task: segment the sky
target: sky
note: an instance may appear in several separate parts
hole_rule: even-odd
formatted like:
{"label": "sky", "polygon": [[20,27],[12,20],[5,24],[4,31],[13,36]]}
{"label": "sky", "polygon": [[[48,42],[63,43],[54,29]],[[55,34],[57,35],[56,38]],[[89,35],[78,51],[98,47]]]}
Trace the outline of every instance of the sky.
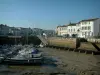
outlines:
{"label": "sky", "polygon": [[84,19],[95,18],[100,18],[100,0],[0,0],[0,24],[7,24],[8,26],[21,27],[29,27],[34,28],[51,29],[55,29],[56,27],[56,26],[60,25],[64,25],[69,23],[70,22],[74,22],[74,23]]}

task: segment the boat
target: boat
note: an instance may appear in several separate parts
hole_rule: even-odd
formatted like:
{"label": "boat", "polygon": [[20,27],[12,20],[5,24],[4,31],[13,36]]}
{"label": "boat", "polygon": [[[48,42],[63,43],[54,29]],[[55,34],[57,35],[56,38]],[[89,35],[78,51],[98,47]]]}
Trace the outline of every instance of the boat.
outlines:
{"label": "boat", "polygon": [[43,56],[41,52],[37,49],[33,48],[33,50],[28,52],[27,53],[27,54],[21,56],[19,55],[15,56],[17,57],[11,58],[7,58],[5,61],[4,59],[4,63],[9,64],[41,64],[43,61]]}

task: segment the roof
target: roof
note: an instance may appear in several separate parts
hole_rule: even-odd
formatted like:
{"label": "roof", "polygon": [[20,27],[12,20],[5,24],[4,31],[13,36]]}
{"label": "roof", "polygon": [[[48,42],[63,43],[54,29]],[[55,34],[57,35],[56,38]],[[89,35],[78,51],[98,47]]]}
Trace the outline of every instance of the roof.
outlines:
{"label": "roof", "polygon": [[67,25],[68,26],[76,26],[76,23],[69,23],[71,24]]}
{"label": "roof", "polygon": [[67,25],[63,25],[61,26],[57,26],[57,28],[60,27],[67,27]]}
{"label": "roof", "polygon": [[76,26],[76,23],[71,23],[67,25],[57,26],[57,29],[59,27],[63,27],[72,26]]}
{"label": "roof", "polygon": [[82,20],[79,22],[90,21],[94,21],[100,18],[93,18],[91,19]]}

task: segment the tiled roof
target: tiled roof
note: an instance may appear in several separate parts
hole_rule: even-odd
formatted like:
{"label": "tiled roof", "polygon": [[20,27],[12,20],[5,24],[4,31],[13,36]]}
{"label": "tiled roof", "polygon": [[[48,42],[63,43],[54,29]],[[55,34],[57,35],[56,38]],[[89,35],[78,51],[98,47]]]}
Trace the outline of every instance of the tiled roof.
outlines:
{"label": "tiled roof", "polygon": [[92,19],[81,20],[80,22],[89,21],[94,21],[100,18],[94,18]]}

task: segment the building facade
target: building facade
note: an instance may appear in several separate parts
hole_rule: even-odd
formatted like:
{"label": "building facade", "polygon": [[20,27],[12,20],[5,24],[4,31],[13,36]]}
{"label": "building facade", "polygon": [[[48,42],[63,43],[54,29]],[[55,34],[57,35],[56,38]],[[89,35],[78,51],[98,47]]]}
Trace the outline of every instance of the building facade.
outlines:
{"label": "building facade", "polygon": [[56,29],[56,33],[60,36],[65,35],[67,32],[67,26],[65,25],[61,26],[58,26]]}
{"label": "building facade", "polygon": [[71,24],[67,25],[67,30],[68,28],[67,32],[68,30],[67,35],[69,37],[77,37],[77,33],[76,30],[77,32],[76,27],[76,23],[69,23]]}
{"label": "building facade", "polygon": [[11,36],[9,35],[14,36],[24,36],[31,35],[33,32],[31,28],[27,28],[17,27],[10,27],[6,25],[2,24],[0,24],[0,36]]}
{"label": "building facade", "polygon": [[[56,30],[58,31],[56,31],[58,35],[62,35],[60,36],[65,35],[66,35],[70,37],[76,37],[87,38],[95,36],[99,36],[98,35],[100,36],[100,18],[94,18],[96,19],[92,19],[82,20],[77,23],[71,23],[67,25],[62,26],[58,26]],[[63,30],[64,29],[66,30]]]}
{"label": "building facade", "polygon": [[0,35],[7,35],[9,32],[9,27],[6,25],[0,24]]}

